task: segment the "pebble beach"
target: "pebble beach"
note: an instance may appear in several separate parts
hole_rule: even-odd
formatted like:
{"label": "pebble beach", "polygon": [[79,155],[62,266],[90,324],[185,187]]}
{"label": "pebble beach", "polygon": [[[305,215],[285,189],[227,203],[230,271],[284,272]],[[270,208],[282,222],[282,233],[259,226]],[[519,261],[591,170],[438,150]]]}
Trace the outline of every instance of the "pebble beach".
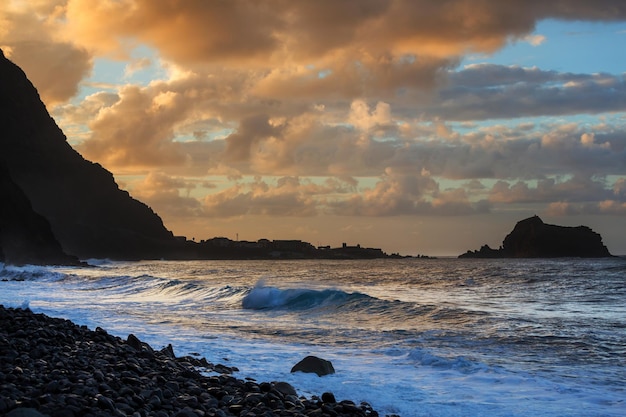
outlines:
{"label": "pebble beach", "polygon": [[177,357],[170,344],[158,351],[131,334],[125,339],[112,335],[99,327],[93,330],[67,320],[34,313],[28,309],[8,308],[0,305],[0,415],[15,416],[48,416],[53,417],[98,416],[169,417],[284,416],[337,417],[341,416],[374,417],[380,415],[368,404],[336,399],[330,391],[308,398],[298,395],[297,389],[285,382],[275,381],[260,382],[249,378],[237,378],[237,367],[210,363],[206,359],[192,356]]}

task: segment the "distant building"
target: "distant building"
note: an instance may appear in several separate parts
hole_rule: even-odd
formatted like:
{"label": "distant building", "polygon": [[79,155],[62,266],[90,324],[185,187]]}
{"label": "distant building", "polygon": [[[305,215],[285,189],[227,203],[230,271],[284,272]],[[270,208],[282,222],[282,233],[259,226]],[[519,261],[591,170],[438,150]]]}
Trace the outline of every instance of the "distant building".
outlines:
{"label": "distant building", "polygon": [[272,243],[270,240],[263,238],[258,240],[258,244],[263,248],[270,248]]}
{"label": "distant building", "polygon": [[362,248],[360,244],[358,244],[355,246],[349,246],[345,243],[342,243],[342,248],[331,249],[336,255],[337,257],[354,258],[362,258],[366,259],[383,258],[387,256],[381,249],[377,248]]}
{"label": "distant building", "polygon": [[243,241],[239,241],[235,243],[238,248],[256,249],[262,247],[260,243],[259,242]]}
{"label": "distant building", "polygon": [[315,247],[311,244],[307,242],[304,242],[300,240],[273,240],[272,245],[273,249],[280,251],[294,251],[303,252],[314,251]]}
{"label": "distant building", "polygon": [[232,247],[234,243],[233,241],[225,237],[215,237],[210,239],[202,241],[201,243],[202,243],[209,246],[218,247]]}

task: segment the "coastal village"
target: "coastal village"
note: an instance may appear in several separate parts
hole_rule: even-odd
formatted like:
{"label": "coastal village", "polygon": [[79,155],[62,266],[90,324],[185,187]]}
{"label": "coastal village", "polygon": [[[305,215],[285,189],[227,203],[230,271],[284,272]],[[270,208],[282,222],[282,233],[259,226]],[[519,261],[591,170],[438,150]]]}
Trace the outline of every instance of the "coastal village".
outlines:
{"label": "coastal village", "polygon": [[321,246],[315,246],[311,243],[300,240],[271,240],[263,238],[256,241],[234,240],[224,237],[215,237],[197,242],[185,241],[188,249],[196,252],[198,256],[203,259],[311,259],[366,259],[389,258],[402,258],[399,254],[388,254],[379,248],[363,247],[359,244],[353,246],[343,243],[341,247]]}

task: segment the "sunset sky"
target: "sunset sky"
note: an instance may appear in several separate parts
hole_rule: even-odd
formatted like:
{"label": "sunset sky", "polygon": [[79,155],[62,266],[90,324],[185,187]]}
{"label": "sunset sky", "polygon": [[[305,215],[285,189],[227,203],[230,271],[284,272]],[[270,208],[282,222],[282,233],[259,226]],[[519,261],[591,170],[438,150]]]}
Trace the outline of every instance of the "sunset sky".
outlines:
{"label": "sunset sky", "polygon": [[622,0],[279,0],[257,1],[215,0],[4,0],[0,6],[0,49],[27,73],[74,149],[113,172],[119,186],[154,209],[173,233],[198,240],[219,236],[242,240],[299,239],[318,245],[360,244],[402,254],[457,255],[486,243],[496,249],[518,220],[537,214],[547,223],[572,226],[584,224],[601,233],[611,253],[626,255],[626,1]]}

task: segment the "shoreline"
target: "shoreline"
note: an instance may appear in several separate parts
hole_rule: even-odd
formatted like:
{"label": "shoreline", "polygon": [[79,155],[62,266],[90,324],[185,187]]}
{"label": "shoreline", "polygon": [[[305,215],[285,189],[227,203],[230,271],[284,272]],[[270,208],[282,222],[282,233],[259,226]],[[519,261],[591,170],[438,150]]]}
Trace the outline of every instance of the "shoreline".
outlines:
{"label": "shoreline", "polygon": [[86,416],[180,417],[245,416],[374,417],[380,416],[368,403],[355,404],[348,400],[338,401],[328,392],[309,398],[298,396],[296,389],[286,382],[258,382],[251,378],[238,378],[232,375],[239,369],[188,356],[176,357],[170,344],[161,350],[154,349],[131,334],[125,339],[111,335],[99,327],[93,330],[70,321],[33,312],[29,309],[6,308],[0,303],[0,414],[5,415],[65,417]]}

